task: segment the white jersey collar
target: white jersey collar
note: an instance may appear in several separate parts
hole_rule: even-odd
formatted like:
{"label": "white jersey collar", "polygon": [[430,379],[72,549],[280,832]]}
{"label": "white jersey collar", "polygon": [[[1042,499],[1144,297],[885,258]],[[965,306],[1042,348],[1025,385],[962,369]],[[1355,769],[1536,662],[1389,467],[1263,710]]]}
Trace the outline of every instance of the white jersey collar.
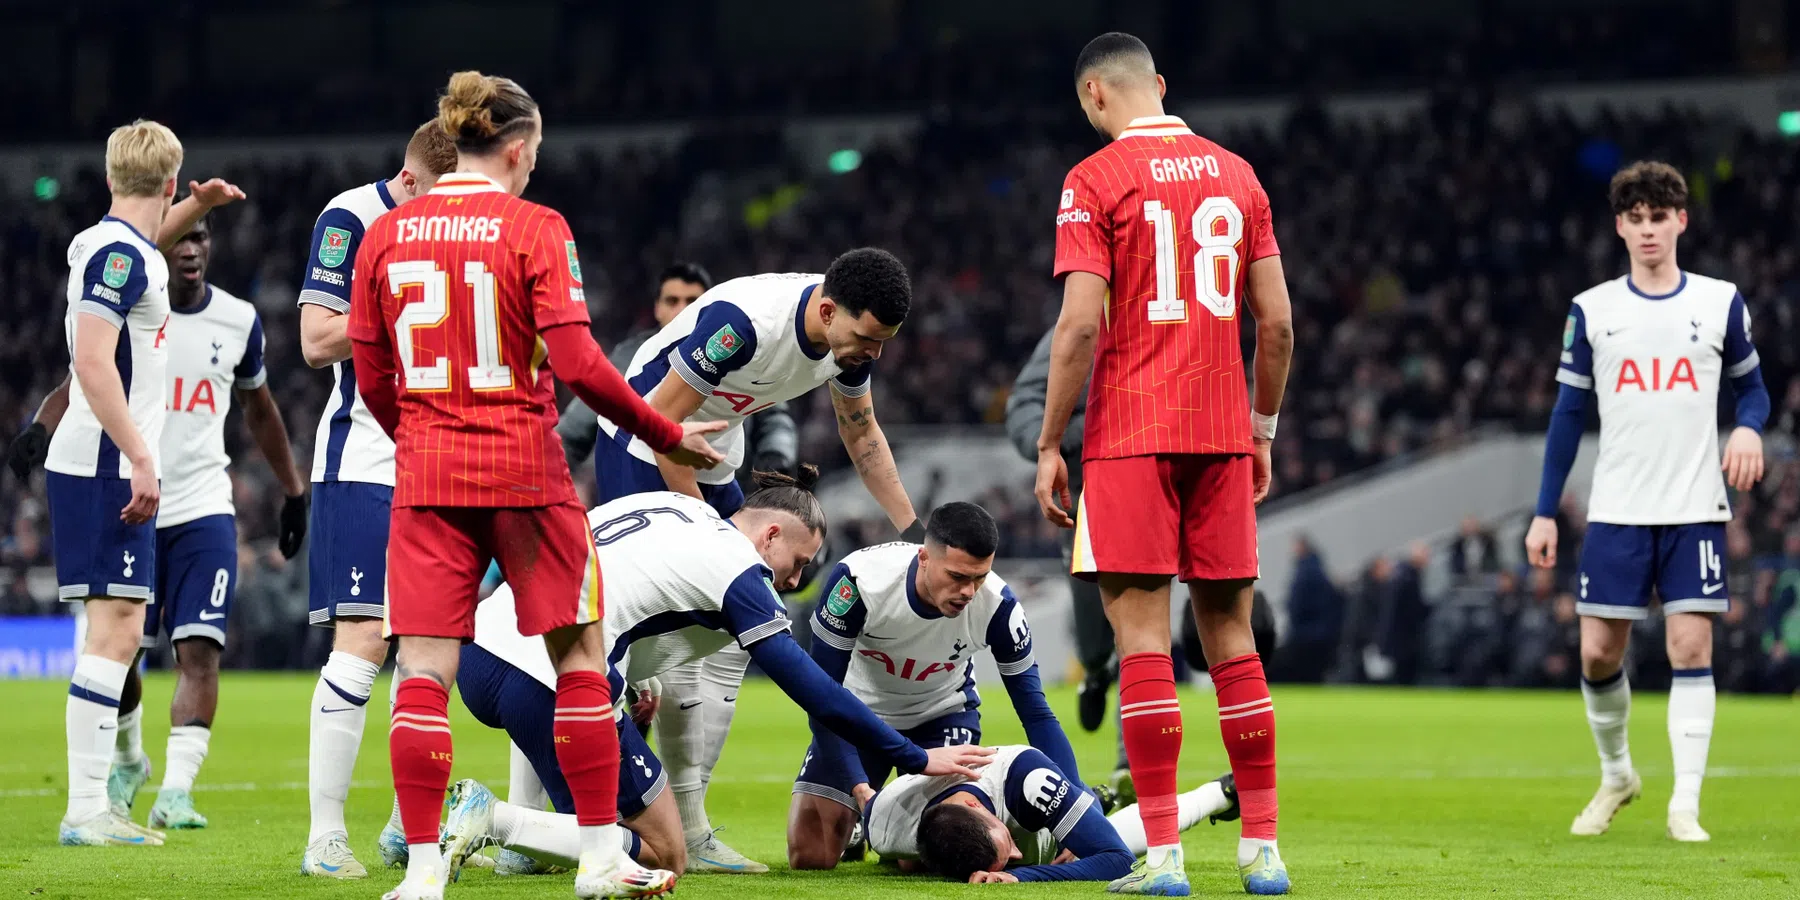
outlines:
{"label": "white jersey collar", "polygon": [[1120,140],[1127,137],[1148,137],[1189,135],[1194,134],[1180,117],[1168,115],[1140,117],[1133,119],[1119,135]]}
{"label": "white jersey collar", "polygon": [[500,183],[485,174],[472,172],[453,172],[441,176],[429,193],[435,195],[463,195],[495,191],[502,192],[507,191]]}

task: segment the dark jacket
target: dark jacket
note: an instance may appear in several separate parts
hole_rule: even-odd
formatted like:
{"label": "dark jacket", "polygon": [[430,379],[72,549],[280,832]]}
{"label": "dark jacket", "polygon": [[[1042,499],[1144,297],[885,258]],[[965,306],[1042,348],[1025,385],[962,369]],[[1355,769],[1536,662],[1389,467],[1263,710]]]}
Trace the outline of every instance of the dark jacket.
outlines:
{"label": "dark jacket", "polygon": [[[1005,423],[1008,436],[1017,452],[1026,460],[1035,463],[1038,457],[1036,447],[1042,426],[1045,409],[1053,332],[1046,332],[1019,373],[1007,402]],[[1079,479],[1079,464],[1081,458],[1087,388],[1084,384],[1063,437],[1061,449],[1065,459],[1069,464],[1072,484]]]}

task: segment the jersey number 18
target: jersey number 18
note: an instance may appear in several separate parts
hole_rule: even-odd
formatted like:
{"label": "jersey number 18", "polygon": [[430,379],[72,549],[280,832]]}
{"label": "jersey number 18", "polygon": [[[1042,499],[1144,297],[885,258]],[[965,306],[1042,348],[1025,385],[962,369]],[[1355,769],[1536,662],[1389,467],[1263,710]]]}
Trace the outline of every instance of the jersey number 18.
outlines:
{"label": "jersey number 18", "polygon": [[[1243,236],[1244,216],[1234,200],[1227,196],[1208,197],[1196,208],[1191,220],[1191,230],[1199,247],[1192,260],[1200,303],[1217,318],[1230,319],[1235,315],[1237,278],[1241,261],[1238,248]],[[1143,205],[1145,219],[1153,225],[1155,243],[1156,297],[1147,305],[1149,322],[1184,322],[1187,317],[1186,302],[1180,295],[1177,235],[1173,213],[1159,200],[1146,200]]]}

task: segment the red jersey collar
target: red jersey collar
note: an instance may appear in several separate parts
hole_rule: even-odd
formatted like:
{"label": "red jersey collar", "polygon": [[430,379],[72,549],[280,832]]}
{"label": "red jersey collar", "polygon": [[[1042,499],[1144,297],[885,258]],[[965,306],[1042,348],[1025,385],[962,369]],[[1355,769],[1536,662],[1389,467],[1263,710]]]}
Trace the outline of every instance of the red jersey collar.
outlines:
{"label": "red jersey collar", "polygon": [[431,189],[430,194],[455,195],[462,195],[494,191],[505,192],[505,187],[485,174],[473,172],[453,172],[442,175]]}
{"label": "red jersey collar", "polygon": [[1181,118],[1169,115],[1139,117],[1132,120],[1124,131],[1119,134],[1119,138],[1134,137],[1150,137],[1188,135],[1193,133]]}

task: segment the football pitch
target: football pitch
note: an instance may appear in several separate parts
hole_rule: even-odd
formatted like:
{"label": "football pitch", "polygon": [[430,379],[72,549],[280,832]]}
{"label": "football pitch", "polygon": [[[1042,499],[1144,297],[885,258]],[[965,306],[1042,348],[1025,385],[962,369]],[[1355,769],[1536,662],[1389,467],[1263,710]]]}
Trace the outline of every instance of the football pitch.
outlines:
{"label": "football pitch", "polygon": [[[1786,699],[1722,696],[1703,799],[1703,822],[1713,835],[1711,844],[1677,845],[1662,835],[1671,776],[1662,695],[1639,695],[1633,710],[1632,749],[1647,790],[1603,838],[1573,839],[1566,829],[1597,783],[1597,765],[1577,694],[1297,688],[1277,686],[1283,849],[1299,896],[1594,898],[1800,897],[1800,707]],[[222,682],[219,724],[194,800],[212,824],[203,831],[172,832],[162,848],[60,848],[53,841],[64,802],[63,682],[7,682],[0,760],[0,898],[376,897],[399,881],[398,870],[377,870],[373,842],[391,803],[384,729],[371,719],[350,800],[351,844],[374,874],[364,882],[305,880],[297,869],[307,830],[306,729],[313,675],[227,672]],[[1099,896],[1101,885],[966,886],[895,874],[871,861],[827,873],[786,872],[784,834],[790,782],[807,743],[804,716],[766,681],[746,684],[732,735],[709,795],[710,815],[728,843],[776,868],[767,876],[689,876],[677,891],[688,899],[1016,895]],[[1241,896],[1231,862],[1237,825],[1200,825],[1184,836],[1196,896]],[[1227,770],[1209,692],[1183,694],[1189,734],[1180,771],[1184,788]],[[457,732],[455,775],[502,784],[508,771],[505,737],[476,725],[453,700]],[[571,875],[499,878],[477,869],[449,888],[451,897],[572,897]],[[146,747],[161,769],[171,679],[159,674],[146,679]],[[1114,759],[1111,725],[1094,735],[1071,731],[1085,778],[1103,780]],[[1020,742],[1023,736],[1001,690],[988,694],[985,743]],[[1056,690],[1051,703],[1073,729],[1073,690]],[[153,798],[140,794],[135,818],[142,823]]]}

